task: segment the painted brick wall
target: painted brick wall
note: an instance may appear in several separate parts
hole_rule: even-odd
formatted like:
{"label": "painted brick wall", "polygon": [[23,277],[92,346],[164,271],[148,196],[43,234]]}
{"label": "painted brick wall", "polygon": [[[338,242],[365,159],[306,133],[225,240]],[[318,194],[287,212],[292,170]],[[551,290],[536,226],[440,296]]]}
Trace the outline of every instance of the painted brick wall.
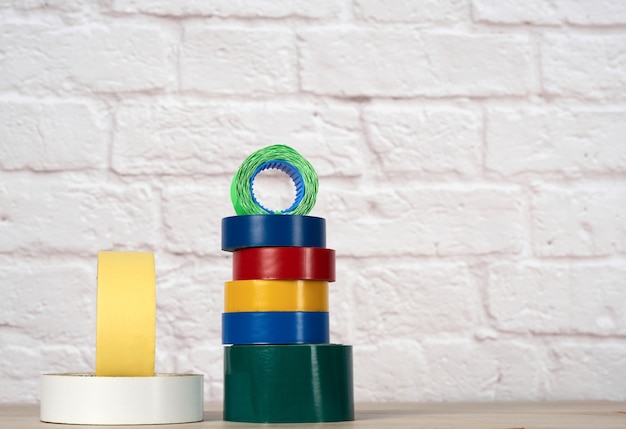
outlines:
{"label": "painted brick wall", "polygon": [[411,401],[591,399],[626,400],[626,2],[619,0],[280,0],[210,1],[178,0],[0,0],[0,362],[0,402],[37,402],[40,373],[92,370],[94,365],[96,251],[103,249],[155,251],[158,270],[157,371],[206,373],[206,400],[220,401],[222,390],[222,348],[219,341],[223,281],[230,279],[231,258],[220,250],[220,219],[233,213],[228,194],[230,180],[242,159],[257,148],[277,142],[292,145],[313,163],[321,178],[319,201],[312,214],[328,218],[328,244],[338,251],[338,281],[331,286],[332,340],[355,345],[355,399]]}

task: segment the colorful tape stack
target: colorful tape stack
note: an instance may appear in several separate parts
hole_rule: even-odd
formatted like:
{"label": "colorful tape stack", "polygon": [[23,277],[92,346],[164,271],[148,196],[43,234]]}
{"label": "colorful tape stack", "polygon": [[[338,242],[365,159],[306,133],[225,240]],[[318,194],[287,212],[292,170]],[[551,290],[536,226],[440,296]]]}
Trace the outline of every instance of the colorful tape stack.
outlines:
{"label": "colorful tape stack", "polygon": [[[315,203],[317,188],[317,177],[311,165],[292,148],[276,144],[260,150],[247,157],[232,181],[231,196],[237,215],[222,219],[222,250],[233,253],[233,280],[225,282],[225,293],[222,338],[225,348],[224,371],[224,420],[257,423],[298,423],[344,421],[353,420],[352,346],[329,343],[328,283],[335,281],[335,251],[326,247],[326,219],[307,215]],[[285,211],[271,211],[258,202],[253,191],[254,180],[258,173],[266,169],[279,169],[293,179],[296,190],[295,202]]]}

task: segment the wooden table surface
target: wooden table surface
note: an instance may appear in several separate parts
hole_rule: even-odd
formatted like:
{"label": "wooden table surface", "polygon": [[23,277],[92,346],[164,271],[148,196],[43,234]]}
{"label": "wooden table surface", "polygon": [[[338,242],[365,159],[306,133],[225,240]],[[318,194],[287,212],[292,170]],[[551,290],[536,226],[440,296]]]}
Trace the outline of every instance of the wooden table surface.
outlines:
{"label": "wooden table surface", "polygon": [[[245,428],[274,426],[286,429],[291,428],[303,429],[308,428],[385,428],[472,429],[592,429],[626,429],[626,402],[587,401],[583,402],[520,402],[480,403],[364,403],[356,405],[356,421],[350,422],[315,424],[290,424],[266,425],[226,422],[222,421],[222,404],[209,404],[205,405],[204,422],[174,425],[159,425],[154,428],[195,428]],[[59,428],[64,426],[47,424],[39,421],[39,407],[35,405],[0,405],[0,428],[5,429]],[[138,426],[97,426],[101,427],[132,428],[137,429]],[[93,429],[95,426],[71,425],[70,429],[84,427]]]}

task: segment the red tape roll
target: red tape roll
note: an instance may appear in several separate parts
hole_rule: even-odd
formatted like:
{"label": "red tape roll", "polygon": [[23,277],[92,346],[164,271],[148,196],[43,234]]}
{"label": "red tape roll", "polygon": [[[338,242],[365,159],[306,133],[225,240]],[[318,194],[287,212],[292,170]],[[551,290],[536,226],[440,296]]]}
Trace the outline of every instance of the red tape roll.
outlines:
{"label": "red tape roll", "polygon": [[313,280],[335,282],[335,250],[324,248],[302,247],[259,247],[257,248],[246,248],[233,252],[233,280],[267,279],[272,280]]}

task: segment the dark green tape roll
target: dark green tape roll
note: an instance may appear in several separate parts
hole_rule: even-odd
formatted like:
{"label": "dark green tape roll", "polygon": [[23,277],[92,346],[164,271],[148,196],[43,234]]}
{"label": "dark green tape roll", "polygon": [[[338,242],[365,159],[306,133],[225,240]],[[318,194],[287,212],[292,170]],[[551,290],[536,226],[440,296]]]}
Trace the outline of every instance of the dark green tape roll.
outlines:
{"label": "dark green tape roll", "polygon": [[237,345],[225,347],[224,371],[224,420],[231,421],[257,423],[304,423],[346,421],[354,420],[352,364],[352,347],[338,344],[302,344],[300,345]]}

